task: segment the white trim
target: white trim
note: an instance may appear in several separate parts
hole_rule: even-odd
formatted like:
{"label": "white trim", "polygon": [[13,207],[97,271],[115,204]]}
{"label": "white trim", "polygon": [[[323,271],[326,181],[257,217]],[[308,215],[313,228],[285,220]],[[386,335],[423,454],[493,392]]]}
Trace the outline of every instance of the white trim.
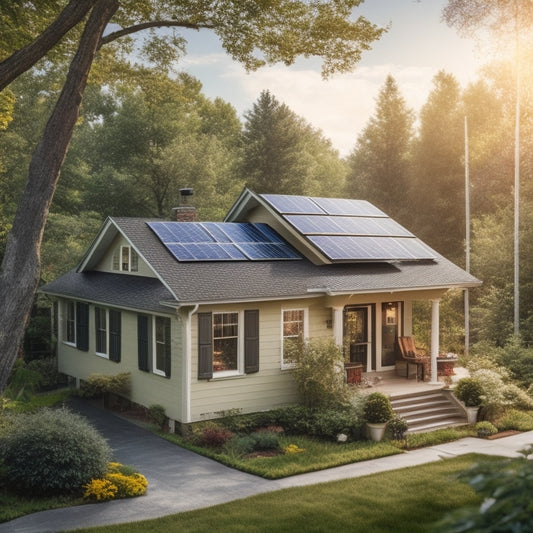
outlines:
{"label": "white trim", "polygon": [[199,305],[195,305],[192,309],[186,311],[184,318],[182,320],[183,346],[182,382],[182,418],[184,423],[188,423],[191,422],[191,392],[192,370],[192,316],[198,311]]}
{"label": "white trim", "polygon": [[[159,376],[163,377],[167,377],[166,372],[157,368],[157,344],[156,340],[157,336],[157,318],[161,318],[168,319],[171,321],[171,317],[158,315],[151,315],[152,317],[152,368],[152,373]],[[170,350],[172,354],[172,335],[172,333],[167,341],[170,343]],[[172,323],[170,323],[170,328],[171,334],[172,332]],[[167,339],[165,339],[166,344]]]}
{"label": "white trim", "polygon": [[212,314],[213,319],[212,322],[213,333],[212,331],[213,351],[215,342],[214,329],[215,325],[214,316],[222,314],[237,314],[237,370],[229,370],[215,371],[213,366],[212,376],[211,380],[215,380],[221,378],[235,377],[244,375],[244,312],[243,310],[233,311],[226,311],[222,310],[220,311],[213,311]]}
{"label": "white trim", "polygon": [[[94,306],[93,311],[95,343],[95,355],[105,359],[109,359],[109,337],[110,333],[109,314],[109,309],[106,307],[98,306]],[[96,320],[96,310],[99,309],[104,312],[105,322],[105,332],[106,352],[99,352],[96,350],[98,331],[98,326]]]}

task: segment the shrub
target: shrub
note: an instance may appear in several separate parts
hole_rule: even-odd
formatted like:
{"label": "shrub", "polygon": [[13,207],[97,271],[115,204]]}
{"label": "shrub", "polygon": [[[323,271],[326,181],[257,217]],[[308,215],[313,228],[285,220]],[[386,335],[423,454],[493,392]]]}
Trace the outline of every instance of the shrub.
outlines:
{"label": "shrub", "polygon": [[341,433],[346,435],[353,439],[357,439],[361,437],[363,430],[363,420],[355,413],[354,409],[349,407],[339,408],[335,409],[330,409],[318,410],[312,413],[309,424],[310,426],[309,434],[319,437],[333,440],[337,440],[337,435]]}
{"label": "shrub", "polygon": [[508,409],[502,417],[497,420],[496,424],[499,430],[503,431],[508,430],[529,431],[533,430],[533,414],[515,409]]}
{"label": "shrub", "polygon": [[36,371],[32,369],[25,363],[23,359],[17,359],[11,372],[8,386],[6,390],[6,396],[11,399],[18,400],[27,400],[38,388],[42,380],[41,375]]}
{"label": "shrub", "polygon": [[480,383],[477,379],[470,377],[461,378],[457,383],[453,391],[454,395],[468,407],[479,407],[482,402],[483,389]]}
{"label": "shrub", "polygon": [[58,370],[58,363],[56,357],[46,357],[48,358],[34,359],[27,364],[27,368],[38,373],[41,378],[39,384],[41,390],[50,390],[56,388],[60,381],[60,374]]}
{"label": "shrub", "polygon": [[108,393],[116,394],[120,396],[126,394],[129,390],[130,386],[131,374],[129,373],[121,373],[114,375],[91,374],[82,384],[79,392],[80,396],[89,398],[101,396]]}
{"label": "shrub", "polygon": [[163,405],[157,404],[151,404],[148,409],[150,416],[155,423],[163,430],[165,424],[166,418],[165,409]]}
{"label": "shrub", "polygon": [[344,359],[342,349],[331,338],[326,339],[312,339],[304,343],[299,343],[292,357],[296,362],[293,375],[306,406],[314,408],[326,408],[349,403],[350,389],[345,382],[344,369]]}
{"label": "shrub", "polygon": [[369,423],[387,423],[393,416],[393,412],[389,397],[382,393],[378,392],[373,392],[368,395],[364,404],[363,413],[364,419]]}
{"label": "shrub", "polygon": [[239,455],[245,455],[257,451],[279,450],[279,439],[278,434],[261,431],[239,437],[235,437],[228,445],[231,450]]}
{"label": "shrub", "polygon": [[478,437],[482,438],[486,438],[497,433],[498,429],[489,421],[482,421],[477,423],[476,423],[475,427]]}
{"label": "shrub", "polygon": [[92,479],[101,477],[105,474],[111,455],[111,450],[107,442],[84,418],[65,409],[56,410],[45,408],[33,413],[13,415],[13,423],[9,424],[0,436],[0,458],[3,463],[3,472],[7,484],[14,490],[34,495],[70,493],[78,490]]}
{"label": "shrub", "polygon": [[447,532],[458,531],[524,532],[531,531],[531,495],[533,491],[533,461],[527,458],[533,453],[533,446],[521,451],[522,457],[493,462],[480,463],[460,476],[466,479],[474,490],[484,498],[480,506],[460,509],[448,515],[438,526],[437,531]]}
{"label": "shrub", "polygon": [[234,436],[232,432],[225,428],[214,422],[208,422],[204,424],[198,425],[193,429],[193,440],[200,446],[217,449],[222,447]]}
{"label": "shrub", "polygon": [[408,424],[406,420],[402,417],[398,415],[394,415],[388,423],[388,428],[391,432],[393,439],[398,440],[402,440],[405,438],[405,434],[408,428]]}
{"label": "shrub", "polygon": [[103,501],[120,498],[126,498],[140,496],[145,494],[148,484],[146,478],[142,475],[135,471],[132,467],[118,463],[110,463],[107,473],[104,478],[98,479],[93,479],[84,486],[84,498],[96,501]]}

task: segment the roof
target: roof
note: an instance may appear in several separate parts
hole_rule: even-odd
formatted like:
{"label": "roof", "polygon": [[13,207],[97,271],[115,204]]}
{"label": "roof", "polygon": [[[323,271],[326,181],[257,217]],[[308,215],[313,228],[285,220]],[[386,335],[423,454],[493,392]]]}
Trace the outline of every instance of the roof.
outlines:
{"label": "roof", "polygon": [[[42,292],[96,301],[112,305],[163,311],[166,304],[183,305],[237,301],[253,301],[297,298],[327,294],[343,294],[391,292],[477,286],[480,281],[435,252],[434,260],[417,261],[316,264],[305,258],[294,261],[252,261],[232,262],[225,261],[191,262],[177,261],[149,226],[150,219],[117,217],[108,219],[97,238],[76,270],[68,273],[42,288]],[[110,242],[117,233],[122,234],[139,254],[152,268],[156,278],[147,278],[124,274],[114,274],[90,271],[104,249],[103,243]]]}

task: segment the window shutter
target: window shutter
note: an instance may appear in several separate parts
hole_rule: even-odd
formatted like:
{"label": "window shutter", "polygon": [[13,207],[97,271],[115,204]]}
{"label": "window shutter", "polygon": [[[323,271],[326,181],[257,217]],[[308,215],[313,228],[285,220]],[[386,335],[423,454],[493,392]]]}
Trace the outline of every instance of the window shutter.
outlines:
{"label": "window shutter", "polygon": [[138,369],[145,372],[149,372],[149,348],[150,344],[149,327],[149,317],[144,315],[138,315],[137,320],[138,351]]}
{"label": "window shutter", "polygon": [[117,363],[121,361],[121,312],[116,310],[109,310],[109,359]]}
{"label": "window shutter", "polygon": [[171,378],[171,321],[169,317],[165,321],[165,367],[164,369],[166,378]]}
{"label": "window shutter", "polygon": [[89,305],[85,303],[80,302],[76,302],[76,347],[80,350],[85,351],[89,351]]}
{"label": "window shutter", "polygon": [[198,379],[211,379],[213,376],[213,354],[212,331],[212,313],[198,313]]}
{"label": "window shutter", "polygon": [[253,373],[259,371],[259,310],[245,310],[244,315],[245,350],[245,373]]}

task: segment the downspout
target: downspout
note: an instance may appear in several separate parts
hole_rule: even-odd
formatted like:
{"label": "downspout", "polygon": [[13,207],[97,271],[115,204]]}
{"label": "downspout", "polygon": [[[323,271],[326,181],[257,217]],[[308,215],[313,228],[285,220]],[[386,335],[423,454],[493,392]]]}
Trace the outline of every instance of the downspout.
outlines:
{"label": "downspout", "polygon": [[199,304],[195,304],[190,310],[186,312],[183,328],[184,330],[183,355],[182,386],[182,414],[184,423],[190,423],[191,419],[191,371],[192,349],[192,333],[191,328],[192,316],[198,311]]}

